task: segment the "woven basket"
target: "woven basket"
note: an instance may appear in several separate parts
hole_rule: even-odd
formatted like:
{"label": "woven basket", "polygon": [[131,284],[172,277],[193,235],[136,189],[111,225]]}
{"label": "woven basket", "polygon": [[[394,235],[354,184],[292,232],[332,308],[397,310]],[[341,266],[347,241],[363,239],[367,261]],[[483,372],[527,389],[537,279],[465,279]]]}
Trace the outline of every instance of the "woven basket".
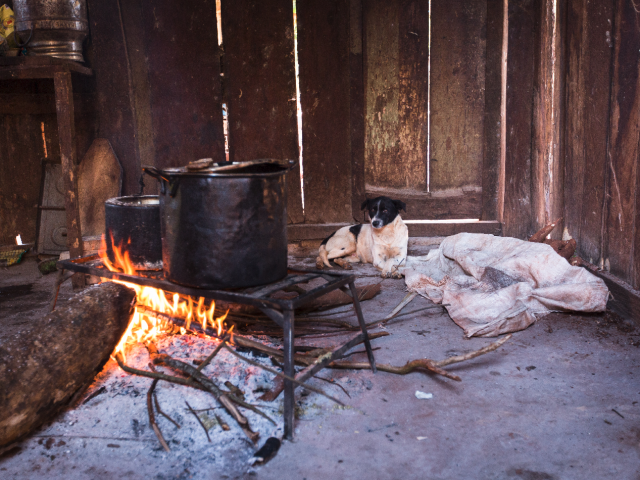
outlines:
{"label": "woven basket", "polygon": [[6,266],[10,266],[16,264],[20,262],[24,254],[32,245],[30,244],[26,244],[24,245],[10,245],[0,246],[0,265]]}

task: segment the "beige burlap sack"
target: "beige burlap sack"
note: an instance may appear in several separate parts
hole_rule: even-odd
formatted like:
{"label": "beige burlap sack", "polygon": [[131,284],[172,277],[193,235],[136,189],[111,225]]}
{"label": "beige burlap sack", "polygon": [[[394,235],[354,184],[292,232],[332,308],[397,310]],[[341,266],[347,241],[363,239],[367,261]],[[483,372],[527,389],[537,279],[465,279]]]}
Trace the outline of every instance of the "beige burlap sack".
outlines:
{"label": "beige burlap sack", "polygon": [[548,245],[540,243],[533,243],[509,237],[496,237],[492,235],[462,233],[445,239],[439,248],[422,257],[408,257],[404,272],[407,288],[438,303],[448,304],[447,310],[454,322],[464,329],[466,336],[490,337],[526,328],[538,318],[552,311],[600,312],[605,310],[609,293],[604,281],[582,268],[572,266]]}

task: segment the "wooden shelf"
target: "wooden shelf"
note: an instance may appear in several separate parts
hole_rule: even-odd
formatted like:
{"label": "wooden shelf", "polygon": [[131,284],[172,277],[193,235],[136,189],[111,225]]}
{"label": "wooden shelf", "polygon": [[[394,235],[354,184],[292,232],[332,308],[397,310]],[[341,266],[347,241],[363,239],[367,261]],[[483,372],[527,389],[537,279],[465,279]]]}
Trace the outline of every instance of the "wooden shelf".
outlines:
{"label": "wooden shelf", "polygon": [[89,76],[93,76],[93,71],[89,68],[83,66],[78,62],[41,56],[23,57],[0,57],[0,79],[23,79],[46,78],[54,78],[56,73],[76,73]]}

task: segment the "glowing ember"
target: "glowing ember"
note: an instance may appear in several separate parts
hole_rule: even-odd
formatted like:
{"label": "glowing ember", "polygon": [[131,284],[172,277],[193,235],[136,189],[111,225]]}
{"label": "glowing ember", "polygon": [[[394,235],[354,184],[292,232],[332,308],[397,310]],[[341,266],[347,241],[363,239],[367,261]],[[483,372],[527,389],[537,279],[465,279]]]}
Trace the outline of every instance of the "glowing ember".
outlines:
{"label": "glowing ember", "polygon": [[[143,306],[157,312],[186,319],[186,328],[179,328],[182,335],[189,329],[191,322],[199,322],[204,332],[208,326],[216,328],[219,336],[226,330],[225,320],[228,312],[215,319],[215,301],[212,300],[209,306],[205,307],[205,299],[201,297],[195,300],[191,297],[182,298],[176,292],[172,296],[172,301],[167,300],[167,294],[162,290],[118,280],[110,280],[125,285],[134,290],[137,294],[135,311],[125,333],[116,348],[114,353],[120,352],[124,356],[126,346],[138,342],[145,342],[157,339],[158,336],[172,333],[175,328],[173,324],[158,319],[153,314],[141,310],[138,306]],[[106,240],[103,234],[101,247],[99,254],[103,263],[110,271],[121,272],[131,275],[137,275],[128,253],[121,245],[115,246],[111,235],[111,243],[115,258],[113,264],[109,259],[106,253]]]}

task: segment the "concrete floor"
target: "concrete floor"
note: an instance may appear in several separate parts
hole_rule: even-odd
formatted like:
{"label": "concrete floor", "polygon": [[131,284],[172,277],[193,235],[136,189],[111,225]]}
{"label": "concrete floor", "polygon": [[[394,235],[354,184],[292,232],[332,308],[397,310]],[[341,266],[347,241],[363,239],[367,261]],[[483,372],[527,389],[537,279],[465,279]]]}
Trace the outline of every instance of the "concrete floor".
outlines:
{"label": "concrete floor", "polygon": [[[47,443],[39,432],[0,459],[0,478],[129,478],[162,479],[176,478],[339,479],[514,479],[535,480],[558,479],[640,479],[640,330],[633,324],[609,313],[598,315],[550,314],[525,331],[519,332],[499,350],[447,369],[463,378],[458,382],[422,373],[397,376],[383,372],[324,370],[320,375],[337,380],[349,394],[323,382],[320,386],[349,405],[343,409],[312,394],[301,398],[294,442],[284,442],[277,456],[264,466],[212,471],[203,464],[133,448],[104,448],[112,439],[100,439],[100,431],[81,449],[70,449],[74,431]],[[401,365],[415,358],[441,359],[481,348],[493,339],[465,339],[460,328],[436,308],[397,318],[385,328],[392,335],[375,340],[377,362]],[[45,291],[55,275],[39,278],[27,264],[0,271],[0,287],[33,282],[32,292],[8,301],[0,298],[0,343],[40,316],[48,299]],[[381,295],[363,304],[367,322],[386,316],[406,294],[403,280],[383,280]],[[362,265],[354,270],[362,275],[361,283],[379,282],[372,268]],[[430,302],[418,296],[403,312],[410,312],[429,306]],[[138,441],[156,445],[148,428]],[[296,250],[299,265],[313,260]],[[416,399],[416,391],[434,394],[432,399]],[[356,354],[351,359],[365,361],[365,354]],[[35,462],[42,467],[28,473]]]}

